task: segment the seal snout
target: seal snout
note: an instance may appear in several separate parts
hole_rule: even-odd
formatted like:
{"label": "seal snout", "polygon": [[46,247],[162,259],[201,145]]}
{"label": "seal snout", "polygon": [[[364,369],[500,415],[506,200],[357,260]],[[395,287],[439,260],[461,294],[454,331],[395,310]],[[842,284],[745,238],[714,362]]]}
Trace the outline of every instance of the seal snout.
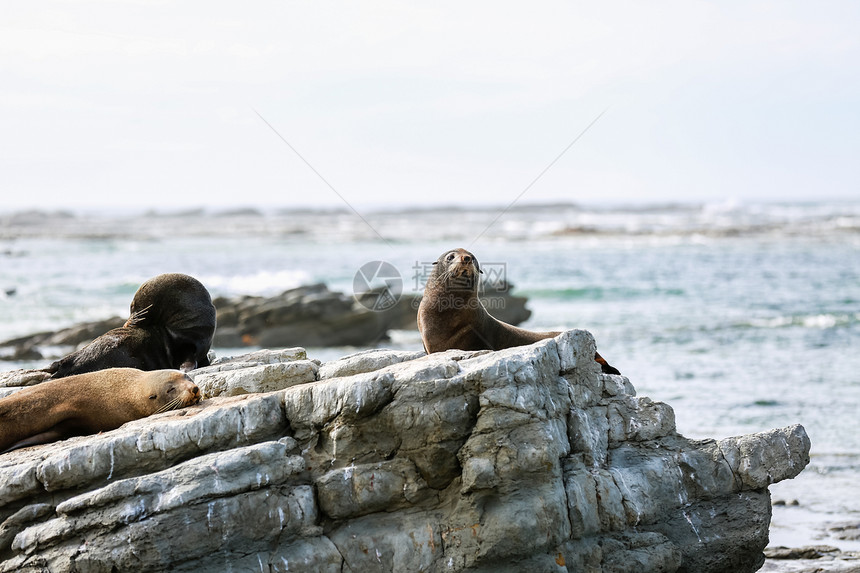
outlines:
{"label": "seal snout", "polygon": [[199,403],[201,396],[199,388],[197,385],[192,383],[192,385],[187,389],[188,393],[187,397],[184,401],[184,405],[187,406]]}
{"label": "seal snout", "polygon": [[174,371],[175,377],[174,387],[178,392],[178,398],[174,399],[172,404],[169,409],[182,408],[199,403],[202,397],[202,394],[199,387],[187,373]]}
{"label": "seal snout", "polygon": [[462,251],[454,261],[454,271],[456,276],[470,278],[474,276],[479,270],[477,261],[473,255],[467,251]]}

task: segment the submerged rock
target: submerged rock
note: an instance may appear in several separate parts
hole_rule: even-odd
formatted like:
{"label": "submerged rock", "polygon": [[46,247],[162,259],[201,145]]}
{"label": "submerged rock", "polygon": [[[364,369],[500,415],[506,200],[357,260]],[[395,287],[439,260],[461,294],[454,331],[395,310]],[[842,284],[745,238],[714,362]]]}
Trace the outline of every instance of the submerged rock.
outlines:
{"label": "submerged rock", "polygon": [[590,333],[572,331],[532,345],[493,352],[450,351],[429,356],[389,351],[362,353],[320,365],[298,349],[257,353],[218,362],[192,373],[198,383],[211,378],[213,388],[233,388],[187,409],[138,420],[111,432],[11,452],[0,456],[0,571],[391,571],[752,572],[762,566],[770,521],[769,485],[796,476],[808,463],[809,441],[801,425],[721,440],[688,440],[676,432],[672,408],[637,395],[627,377],[600,374]]}

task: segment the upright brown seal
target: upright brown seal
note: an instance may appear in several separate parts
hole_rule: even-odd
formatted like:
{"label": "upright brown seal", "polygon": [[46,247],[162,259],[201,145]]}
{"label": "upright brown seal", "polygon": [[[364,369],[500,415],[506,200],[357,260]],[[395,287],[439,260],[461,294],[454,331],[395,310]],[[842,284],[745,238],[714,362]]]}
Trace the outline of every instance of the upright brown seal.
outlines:
{"label": "upright brown seal", "polygon": [[209,365],[208,355],[216,325],[216,310],[207,289],[195,278],[181,273],[170,273],[157,276],[145,282],[137,291],[130,306],[130,317],[122,327],[114,329],[99,337],[85,347],[66,356],[50,365],[45,371],[57,378],[114,367],[129,367],[143,370],[176,369],[186,371]]}
{"label": "upright brown seal", "polygon": [[[557,336],[561,332],[533,332],[510,325],[491,316],[484,307],[478,296],[480,267],[474,255],[465,249],[460,248],[444,252],[437,260],[427,282],[418,312],[418,326],[426,352],[431,353],[452,349],[467,350],[497,350],[534,343],[540,340]],[[620,374],[618,370],[607,363],[599,354],[595,352],[595,360],[600,363],[603,373]]]}
{"label": "upright brown seal", "polygon": [[189,406],[200,401],[200,390],[186,374],[177,370],[159,370],[147,372],[129,368],[112,368],[93,372],[70,376],[61,380],[51,380],[26,388],[0,399],[0,452],[87,434],[115,429],[127,422],[165,411]]}

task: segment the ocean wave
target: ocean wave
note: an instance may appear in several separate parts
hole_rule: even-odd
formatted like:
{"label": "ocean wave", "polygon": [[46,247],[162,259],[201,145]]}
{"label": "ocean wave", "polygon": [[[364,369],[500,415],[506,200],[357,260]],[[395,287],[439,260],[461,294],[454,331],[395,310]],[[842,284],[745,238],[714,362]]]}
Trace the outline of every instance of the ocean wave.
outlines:
{"label": "ocean wave", "polygon": [[163,239],[167,237],[262,236],[301,240],[309,239],[389,241],[440,240],[473,240],[479,235],[488,239],[514,240],[628,236],[728,238],[750,236],[790,237],[794,236],[839,237],[860,235],[860,202],[778,203],[744,203],[732,201],[723,203],[687,204],[678,203],[607,206],[588,206],[570,203],[538,204],[517,204],[507,209],[496,206],[478,207],[439,207],[359,211],[361,216],[346,210],[299,210],[243,208],[215,211],[201,208],[174,213],[145,212],[141,213],[75,213],[67,211],[34,211],[0,214],[0,241],[25,237],[134,238]]}
{"label": "ocean wave", "polygon": [[860,314],[848,313],[817,313],[815,314],[803,314],[785,315],[762,318],[756,318],[733,324],[733,328],[775,329],[797,327],[809,329],[826,329],[844,327],[860,324]]}
{"label": "ocean wave", "polygon": [[283,292],[287,290],[311,283],[312,279],[310,273],[300,270],[281,270],[279,271],[261,271],[249,274],[231,275],[224,275],[214,274],[202,275],[198,277],[211,291],[215,291],[225,295],[246,295],[269,296]]}
{"label": "ocean wave", "polygon": [[619,286],[610,287],[588,286],[589,287],[571,288],[516,289],[515,294],[532,298],[564,301],[585,300],[605,300],[610,299],[615,300],[636,299],[657,296],[682,296],[686,293],[683,289],[671,288],[639,288]]}

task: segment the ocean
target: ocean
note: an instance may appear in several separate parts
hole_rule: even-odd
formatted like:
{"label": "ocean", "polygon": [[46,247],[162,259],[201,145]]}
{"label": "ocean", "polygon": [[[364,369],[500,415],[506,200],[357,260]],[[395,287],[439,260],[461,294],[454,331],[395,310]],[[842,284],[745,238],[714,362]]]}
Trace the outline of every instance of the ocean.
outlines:
{"label": "ocean", "polygon": [[[199,278],[213,295],[273,295],[304,284],[324,282],[332,289],[352,294],[360,266],[371,261],[387,261],[399,271],[402,291],[420,291],[426,266],[448,248],[467,247],[496,278],[506,278],[516,294],[527,296],[532,316],[522,327],[541,330],[583,328],[595,334],[599,352],[631,380],[638,393],[673,406],[679,433],[692,438],[722,438],[801,422],[812,440],[811,463],[798,478],[770,487],[775,505],[770,545],[830,544],[847,551],[860,549],[860,202],[822,202],[778,204],[728,202],[715,204],[678,204],[601,207],[569,204],[515,206],[509,209],[448,206],[431,209],[367,210],[359,215],[347,208],[326,211],[257,209],[85,213],[46,211],[0,213],[0,340],[118,315],[126,318],[133,293],[144,280],[163,272],[183,272]],[[401,331],[378,347],[421,349],[417,331]],[[328,361],[361,348],[307,348],[310,357]],[[0,370],[41,366],[45,363],[0,361]],[[214,348],[217,355],[228,355],[251,350]]]}

